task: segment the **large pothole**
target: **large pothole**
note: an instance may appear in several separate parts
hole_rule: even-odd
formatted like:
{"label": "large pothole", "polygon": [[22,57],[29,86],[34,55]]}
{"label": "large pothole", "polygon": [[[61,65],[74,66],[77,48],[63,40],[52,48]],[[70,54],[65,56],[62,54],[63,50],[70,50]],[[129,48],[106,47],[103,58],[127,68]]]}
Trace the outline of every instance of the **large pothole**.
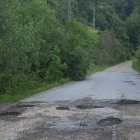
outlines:
{"label": "large pothole", "polygon": [[77,108],[82,109],[89,109],[102,108],[101,106],[91,105],[80,105],[76,106]]}
{"label": "large pothole", "polygon": [[98,125],[103,126],[109,126],[118,125],[122,123],[122,120],[121,120],[117,118],[105,118],[107,119],[103,119],[98,122]]}
{"label": "large pothole", "polygon": [[140,104],[140,101],[132,100],[121,100],[119,101],[115,104],[123,105],[127,105]]}

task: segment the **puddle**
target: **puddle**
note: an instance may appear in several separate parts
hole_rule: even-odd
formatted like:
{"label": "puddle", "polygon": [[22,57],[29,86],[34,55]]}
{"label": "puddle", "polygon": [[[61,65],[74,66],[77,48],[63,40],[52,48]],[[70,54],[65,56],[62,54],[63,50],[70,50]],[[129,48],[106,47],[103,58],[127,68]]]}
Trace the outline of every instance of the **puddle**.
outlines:
{"label": "puddle", "polygon": [[121,100],[119,101],[115,104],[123,105],[127,105],[140,104],[140,102],[135,100]]}
{"label": "puddle", "polygon": [[17,116],[21,114],[22,113],[16,112],[3,112],[5,113],[1,113],[0,116]]}
{"label": "puddle", "polygon": [[76,106],[77,108],[82,109],[89,109],[102,108],[101,106],[88,105],[80,105]]}
{"label": "puddle", "polygon": [[99,124],[97,125],[104,126],[109,126],[118,125],[122,123],[122,121],[120,119],[116,118],[105,118],[107,119],[103,119],[97,123]]}
{"label": "puddle", "polygon": [[69,110],[69,108],[67,107],[56,107],[57,110]]}

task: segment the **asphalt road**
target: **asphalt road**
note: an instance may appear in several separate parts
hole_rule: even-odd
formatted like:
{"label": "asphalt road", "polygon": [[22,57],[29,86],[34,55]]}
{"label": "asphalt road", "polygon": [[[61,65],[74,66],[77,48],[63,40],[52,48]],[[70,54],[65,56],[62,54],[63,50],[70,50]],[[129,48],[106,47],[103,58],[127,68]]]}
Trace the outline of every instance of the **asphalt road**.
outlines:
{"label": "asphalt road", "polygon": [[[83,81],[79,82],[71,82],[64,85],[36,95],[28,98],[16,103],[12,103],[0,105],[0,140],[140,140],[140,101],[140,80],[140,74],[132,69],[132,61],[129,61],[110,68],[104,71],[99,72],[87,77],[87,79]],[[82,109],[77,106],[86,106],[88,108]]]}
{"label": "asphalt road", "polygon": [[24,100],[22,101],[25,102],[52,102],[68,100],[74,100],[81,99],[86,97],[90,97],[94,100],[103,100],[108,99],[106,100],[115,99],[133,99],[140,100],[140,77],[139,73],[133,70],[132,67],[132,60],[128,62],[122,63],[116,66],[110,68],[104,71],[96,73],[90,76],[85,80],[80,82],[72,82],[67,84],[50,90],[45,92],[31,97]]}

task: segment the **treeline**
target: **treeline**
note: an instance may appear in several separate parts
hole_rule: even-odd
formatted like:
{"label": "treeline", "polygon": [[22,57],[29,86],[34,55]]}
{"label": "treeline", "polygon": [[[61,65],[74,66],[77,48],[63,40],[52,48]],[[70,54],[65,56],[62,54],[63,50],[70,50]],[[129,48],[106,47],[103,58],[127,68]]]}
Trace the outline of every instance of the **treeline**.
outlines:
{"label": "treeline", "polygon": [[[120,3],[120,9],[123,5],[124,0],[120,2],[119,0],[118,4],[116,0],[95,0],[96,12],[96,28],[99,32],[98,34],[100,38],[100,40],[98,46],[97,45],[98,50],[97,54],[96,63],[98,65],[112,65],[125,60],[129,60],[134,53],[136,49],[134,44],[133,43],[129,38],[131,35],[127,32],[129,31],[126,30],[130,28],[126,25],[126,20],[124,20],[125,16],[127,16],[125,12],[124,15],[125,15],[122,19],[121,17],[121,13],[115,6]],[[93,7],[92,9],[93,4],[93,0],[72,0],[72,17],[76,18],[79,22],[83,23],[84,25],[91,26],[93,25]],[[47,1],[56,12],[56,16],[62,24],[66,19],[67,21],[67,0],[47,0]],[[129,9],[130,9],[129,4],[131,3],[126,0],[124,5],[127,5],[126,9]],[[133,11],[132,7],[129,13],[133,12]],[[134,2],[133,7],[138,3]],[[126,11],[128,15],[128,11],[126,10]],[[64,13],[62,12],[65,11]]]}
{"label": "treeline", "polygon": [[[112,2],[109,0],[96,1],[97,8],[96,21],[97,32],[90,27],[92,24],[92,0],[72,0],[72,18],[68,20],[67,5],[68,5],[67,0],[5,0],[1,0],[0,11],[0,94],[17,94],[21,91],[23,91],[36,88],[42,85],[42,83],[49,83],[61,80],[62,79],[68,77],[73,80],[81,80],[85,79],[88,70],[91,66],[104,65],[112,65],[130,59],[137,49],[139,44],[139,33],[138,29],[140,28],[139,19],[139,10],[134,8],[130,11],[131,15],[127,15],[128,11],[122,16],[121,10],[114,6]],[[117,1],[113,0],[114,4]]]}
{"label": "treeline", "polygon": [[[139,46],[140,22],[139,23],[140,18],[139,16],[140,12],[139,7],[140,9],[140,1],[138,0],[94,0],[94,4],[96,8],[96,27],[100,32],[99,37],[100,35],[100,40],[99,47],[100,49],[98,57],[99,57],[99,64],[108,64],[106,63],[113,64],[122,61],[127,60],[131,58],[131,56],[137,56],[138,59]],[[93,22],[93,0],[72,0],[72,16],[85,25],[92,26]],[[64,21],[64,19],[67,19],[67,12],[66,14],[67,8],[67,0],[47,0],[51,7],[57,11],[56,15],[60,21]],[[115,59],[113,56],[116,54]],[[65,11],[65,15],[63,12],[61,11]],[[104,41],[107,39],[109,41]]]}

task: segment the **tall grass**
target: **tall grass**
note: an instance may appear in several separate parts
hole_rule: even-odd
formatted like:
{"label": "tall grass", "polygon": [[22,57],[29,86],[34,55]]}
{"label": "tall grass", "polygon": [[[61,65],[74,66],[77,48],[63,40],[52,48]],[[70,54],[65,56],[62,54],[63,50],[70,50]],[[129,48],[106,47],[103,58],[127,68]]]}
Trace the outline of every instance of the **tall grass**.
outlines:
{"label": "tall grass", "polygon": [[110,66],[91,66],[87,72],[87,75],[89,75],[93,73],[95,73],[101,71],[102,71],[108,68]]}
{"label": "tall grass", "polygon": [[38,93],[40,93],[46,91],[50,89],[61,85],[66,83],[70,81],[70,79],[68,78],[64,79],[62,79],[59,81],[52,83],[44,83],[38,88],[37,88],[30,90],[20,91],[15,94],[4,94],[0,96],[0,104],[8,102],[16,102],[27,97],[34,95]]}
{"label": "tall grass", "polygon": [[133,69],[139,72],[140,74],[140,59],[138,62],[138,60],[134,60],[136,61],[133,61]]}

